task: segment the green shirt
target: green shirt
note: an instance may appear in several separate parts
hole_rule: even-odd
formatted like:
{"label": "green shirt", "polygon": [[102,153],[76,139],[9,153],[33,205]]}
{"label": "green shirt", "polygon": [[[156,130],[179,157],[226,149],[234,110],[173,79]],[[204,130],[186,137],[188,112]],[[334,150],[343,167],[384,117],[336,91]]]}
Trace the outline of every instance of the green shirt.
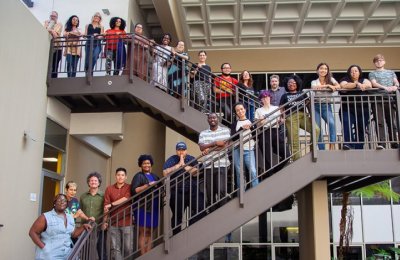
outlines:
{"label": "green shirt", "polygon": [[99,219],[103,214],[104,208],[104,194],[100,192],[98,192],[94,195],[92,195],[89,191],[81,195],[80,200],[80,205],[83,212],[89,217],[94,217],[97,223],[99,223]]}

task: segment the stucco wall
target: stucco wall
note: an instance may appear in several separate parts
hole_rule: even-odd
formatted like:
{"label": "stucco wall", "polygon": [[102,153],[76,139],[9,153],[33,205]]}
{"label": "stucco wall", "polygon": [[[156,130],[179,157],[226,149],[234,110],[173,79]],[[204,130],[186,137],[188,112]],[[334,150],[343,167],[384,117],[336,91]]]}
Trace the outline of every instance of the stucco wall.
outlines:
{"label": "stucco wall", "polygon": [[[0,5],[2,12],[0,19],[0,29],[3,39],[0,43],[0,66],[1,76],[0,115],[1,121],[0,134],[2,141],[0,148],[0,223],[5,225],[0,229],[0,259],[33,259],[34,245],[28,235],[29,228],[38,215],[42,160],[46,115],[46,79],[49,43],[48,33],[20,1],[10,0],[1,0]],[[30,201],[30,192],[37,195],[37,201]],[[24,131],[28,133],[27,138],[24,138]]]}

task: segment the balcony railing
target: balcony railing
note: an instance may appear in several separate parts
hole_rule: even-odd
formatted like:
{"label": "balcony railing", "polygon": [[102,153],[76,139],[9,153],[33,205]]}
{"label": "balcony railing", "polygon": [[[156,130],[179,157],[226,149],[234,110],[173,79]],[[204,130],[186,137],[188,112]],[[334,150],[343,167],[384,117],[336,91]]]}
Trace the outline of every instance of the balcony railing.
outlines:
{"label": "balcony railing", "polygon": [[[234,120],[234,114],[231,110],[232,105],[239,101],[249,106],[259,107],[260,103],[257,97],[248,93],[243,89],[210,72],[198,68],[196,64],[184,59],[178,54],[174,54],[168,49],[144,37],[133,34],[124,35],[101,35],[96,38],[84,36],[80,38],[69,39],[64,37],[53,39],[49,55],[48,84],[52,84],[53,78],[78,77],[85,77],[89,85],[95,76],[112,76],[127,75],[132,83],[135,76],[175,97],[181,101],[182,106],[188,105],[204,113],[216,112],[221,116],[223,124],[230,125]],[[232,86],[232,91],[221,89],[221,94],[226,94],[224,99],[214,93],[216,78],[223,85]],[[79,53],[80,56],[66,55],[67,48],[73,48],[74,53]],[[190,77],[191,71],[196,71],[196,76]]]}
{"label": "balcony railing", "polygon": [[[140,226],[148,226],[148,240],[153,247],[163,243],[166,251],[168,251],[170,238],[224,205],[233,198],[238,197],[239,203],[244,204],[244,194],[262,181],[268,181],[268,177],[308,153],[313,152],[312,158],[317,162],[318,154],[318,145],[334,144],[335,149],[343,149],[347,145],[356,149],[371,150],[381,145],[389,149],[399,144],[399,130],[394,126],[399,124],[398,106],[400,98],[398,93],[382,95],[374,93],[370,92],[342,91],[340,96],[333,96],[327,93],[315,97],[312,91],[308,91],[298,98],[297,102],[285,104],[279,109],[280,113],[272,112],[265,116],[265,121],[254,123],[249,131],[235,133],[223,149],[213,150],[207,155],[199,157],[183,166],[144,191],[132,197],[125,203],[111,210],[105,219],[109,228],[124,227],[131,227],[133,234],[133,242],[125,243],[123,236],[120,244],[123,258],[140,255],[140,238],[139,216],[146,212],[149,216]],[[105,231],[101,230],[100,225],[96,225],[93,230],[76,244],[77,249],[69,259],[94,259],[93,245],[98,244],[99,237],[103,238],[98,247],[98,255],[112,254],[110,240],[105,240]],[[318,126],[315,122],[316,113],[312,113],[317,107],[330,106],[332,120],[328,120],[321,128],[327,130],[318,144]],[[222,163],[229,159],[231,163],[229,167],[222,167]],[[254,162],[248,159],[249,152],[254,155]],[[387,119],[396,118],[387,125]],[[185,166],[190,166],[190,170],[184,171]],[[249,167],[254,166],[254,175]],[[249,175],[245,174],[245,167]],[[383,125],[383,130],[378,127]]]}

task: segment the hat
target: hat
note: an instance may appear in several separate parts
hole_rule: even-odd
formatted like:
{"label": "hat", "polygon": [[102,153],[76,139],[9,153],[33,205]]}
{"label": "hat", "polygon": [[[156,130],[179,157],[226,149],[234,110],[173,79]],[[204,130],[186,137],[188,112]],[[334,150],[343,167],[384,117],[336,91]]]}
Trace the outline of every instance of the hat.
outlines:
{"label": "hat", "polygon": [[176,145],[176,150],[187,150],[187,147],[185,143],[183,142],[178,142]]}
{"label": "hat", "polygon": [[262,98],[269,97],[271,98],[272,96],[270,92],[271,91],[265,90],[261,90],[259,94],[259,99],[261,100]]}

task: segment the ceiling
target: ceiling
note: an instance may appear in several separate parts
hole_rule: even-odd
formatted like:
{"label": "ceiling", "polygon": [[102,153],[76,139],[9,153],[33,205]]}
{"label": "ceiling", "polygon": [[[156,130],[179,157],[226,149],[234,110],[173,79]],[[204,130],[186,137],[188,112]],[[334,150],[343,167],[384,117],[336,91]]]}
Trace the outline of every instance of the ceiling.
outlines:
{"label": "ceiling", "polygon": [[[177,35],[184,40],[190,50],[203,49],[223,49],[291,47],[352,46],[400,46],[400,0],[394,0],[257,0],[177,0],[175,5],[170,2],[170,7]],[[166,14],[160,12],[161,7],[157,9],[158,0],[153,0],[162,28],[170,28],[161,17]],[[145,11],[151,14],[151,7],[147,5]],[[152,26],[157,26],[153,16]]]}

